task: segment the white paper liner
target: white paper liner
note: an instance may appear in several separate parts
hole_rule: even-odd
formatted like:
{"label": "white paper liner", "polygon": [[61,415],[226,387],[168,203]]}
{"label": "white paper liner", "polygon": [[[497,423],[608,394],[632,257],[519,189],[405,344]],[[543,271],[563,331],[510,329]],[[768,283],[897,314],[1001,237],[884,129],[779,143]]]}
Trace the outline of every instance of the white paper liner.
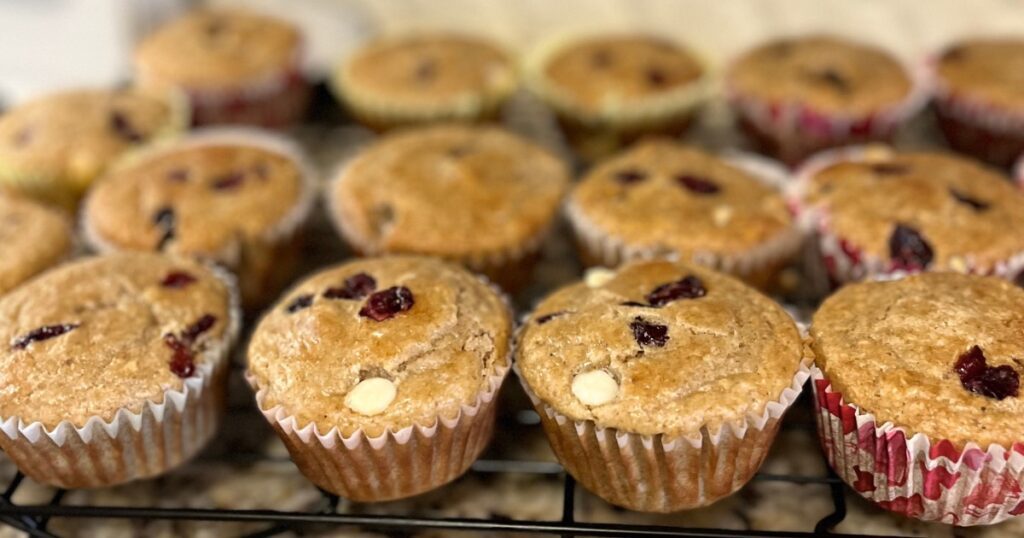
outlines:
{"label": "white paper liner", "polygon": [[537,410],[556,457],[569,473],[587,489],[610,503],[634,510],[650,512],[669,512],[706,506],[735,492],[748,482],[761,466],[776,435],[781,418],[797,399],[810,375],[810,361],[802,360],[790,384],[782,390],[777,400],[764,404],[762,412],[750,411],[740,422],[723,424],[714,432],[704,427],[688,435],[670,438],[662,434],[650,436],[599,426],[590,420],[578,421],[565,416],[537,397],[519,372],[518,363],[512,364],[524,390]]}
{"label": "white paper liner", "polygon": [[960,451],[948,440],[934,440],[921,433],[914,433],[891,422],[881,423],[875,416],[844,400],[833,388],[820,369],[812,367],[811,374],[817,418],[823,449],[835,472],[862,496],[889,510],[914,518],[963,526],[994,524],[1024,512],[1024,441],[1009,448],[993,444],[986,450],[971,442]]}
{"label": "white paper liner", "polygon": [[216,432],[222,415],[230,350],[236,341],[241,327],[241,313],[235,278],[218,266],[208,265],[209,270],[226,285],[229,293],[229,316],[223,337],[218,341],[210,341],[200,354],[195,375],[184,379],[181,389],[166,389],[159,401],[150,400],[143,402],[140,412],[122,408],[108,421],[99,416],[92,416],[79,427],[66,419],[50,430],[39,421],[27,422],[19,417],[0,417],[0,446],[20,470],[37,482],[64,488],[75,488],[108,486],[161,474],[186,461],[203,448]]}

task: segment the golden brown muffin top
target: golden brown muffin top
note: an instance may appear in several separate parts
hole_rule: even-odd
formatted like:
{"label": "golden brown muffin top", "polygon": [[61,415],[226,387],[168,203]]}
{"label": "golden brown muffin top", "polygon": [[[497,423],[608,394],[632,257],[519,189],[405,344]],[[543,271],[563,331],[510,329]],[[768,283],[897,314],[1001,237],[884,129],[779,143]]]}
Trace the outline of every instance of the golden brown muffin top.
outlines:
{"label": "golden brown muffin top", "polygon": [[172,86],[201,89],[230,88],[275,75],[285,69],[291,68],[298,59],[301,45],[301,35],[295,27],[282,20],[241,10],[227,10],[197,9],[163,26],[144,39],[135,52],[135,67],[142,72],[147,83],[156,80]]}
{"label": "golden brown muffin top", "polygon": [[[970,266],[977,272],[984,272],[1024,251],[1024,197],[1003,175],[977,162],[949,154],[921,152],[896,152],[881,148],[871,148],[861,156],[839,161],[815,173],[805,186],[804,203],[824,213],[830,230],[848,242],[851,247],[877,259],[888,261],[897,268],[951,269],[961,271]],[[915,247],[917,237],[923,240],[930,255],[927,263],[907,263],[907,256],[899,253],[901,244],[915,252],[922,252],[921,246]]]}
{"label": "golden brown muffin top", "polygon": [[29,200],[0,192],[0,244],[4,253],[0,256],[0,297],[33,276],[56,264],[69,255],[72,249],[72,232],[69,220],[64,214]]}
{"label": "golden brown muffin top", "polygon": [[410,130],[382,139],[347,164],[330,189],[329,200],[342,231],[359,249],[369,253],[400,252],[456,257],[481,253],[506,253],[539,236],[552,223],[569,180],[565,165],[540,146],[496,127],[445,125]]}
{"label": "golden brown muffin top", "polygon": [[798,372],[802,358],[801,341],[796,326],[787,313],[772,300],[735,279],[702,267],[661,261],[629,264],[612,273],[590,273],[588,280],[561,288],[541,301],[519,334],[515,359],[521,376],[541,401],[574,420],[592,420],[598,425],[646,435],[692,435],[705,426],[713,432],[726,423],[742,422],[749,413],[760,415],[767,403],[778,400]]}
{"label": "golden brown muffin top", "polygon": [[64,420],[81,427],[93,415],[110,422],[120,408],[139,413],[146,402],[162,402],[166,390],[181,390],[185,379],[198,376],[209,363],[222,359],[233,327],[229,285],[206,266],[193,261],[146,253],[135,253],[86,258],[52,270],[0,298],[0,367],[0,417],[20,417],[26,424],[37,421],[51,429]]}
{"label": "golden brown muffin top", "polygon": [[1015,38],[976,38],[962,41],[947,48],[937,60],[936,73],[941,83],[956,95],[982,101],[988,104],[1017,111],[1024,111],[1024,40]]}
{"label": "golden brown muffin top", "polygon": [[[1024,438],[1024,401],[1018,396],[1005,396],[1006,387],[991,379],[1024,373],[1024,289],[998,278],[950,273],[924,273],[896,281],[860,283],[846,286],[826,300],[814,316],[810,334],[817,362],[837,392],[841,392],[846,400],[875,415],[879,424],[888,421],[908,429],[908,436],[921,432],[936,440],[947,439],[960,447],[971,441],[986,449],[991,442],[1007,446]],[[956,370],[959,360],[978,345],[983,360],[969,357],[977,371],[968,369],[964,381]]]}
{"label": "golden brown muffin top", "polygon": [[495,375],[507,366],[512,319],[502,298],[486,283],[460,267],[432,259],[413,257],[389,257],[353,261],[319,272],[297,285],[262,319],[252,337],[248,352],[249,370],[258,388],[264,390],[263,409],[280,405],[303,427],[312,421],[324,435],[335,427],[346,437],[361,428],[369,437],[415,425],[431,426],[439,416],[454,418],[462,405],[473,405]]}
{"label": "golden brown muffin top", "polygon": [[168,99],[131,89],[111,90],[85,89],[49,94],[15,107],[0,116],[0,182],[3,175],[24,176],[52,176],[69,183],[66,187],[78,191],[82,190],[117,157],[127,150],[181,127],[183,122],[182,112]]}
{"label": "golden brown muffin top", "polygon": [[791,231],[794,225],[783,196],[770,186],[724,160],[701,150],[663,139],[641,143],[594,168],[577,185],[570,196],[570,203],[588,225],[631,246],[659,252],[676,252],[688,257],[700,251],[718,254],[741,254]]}
{"label": "golden brown muffin top", "polygon": [[292,219],[308,197],[305,172],[293,156],[264,145],[218,136],[213,131],[211,137],[196,136],[155,150],[107,174],[90,193],[85,203],[84,218],[88,239],[104,249],[155,250],[210,257],[226,263],[242,242],[266,237]]}
{"label": "golden brown muffin top", "polygon": [[368,44],[348,59],[338,74],[338,83],[347,90],[364,94],[370,94],[396,108],[434,106],[455,106],[465,101],[469,105],[508,94],[514,87],[516,79],[515,68],[506,53],[486,39],[458,34],[425,34],[379,40]]}
{"label": "golden brown muffin top", "polygon": [[772,41],[749,51],[737,60],[727,75],[729,86],[739,93],[774,102],[801,103],[815,110],[846,115],[867,115],[906,99],[912,90],[912,81],[903,66],[889,54],[881,49],[839,38],[826,36],[809,36]]}

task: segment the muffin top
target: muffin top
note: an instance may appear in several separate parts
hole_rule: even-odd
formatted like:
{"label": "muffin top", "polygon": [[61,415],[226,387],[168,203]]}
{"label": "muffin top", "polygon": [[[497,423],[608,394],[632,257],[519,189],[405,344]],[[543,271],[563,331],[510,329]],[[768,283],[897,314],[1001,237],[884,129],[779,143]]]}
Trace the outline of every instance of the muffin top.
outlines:
{"label": "muffin top", "polygon": [[971,267],[975,272],[984,272],[1024,251],[1024,197],[1001,174],[974,161],[941,153],[895,152],[880,148],[872,148],[855,157],[827,166],[810,177],[804,187],[804,203],[824,213],[828,229],[848,242],[848,248],[888,262],[892,269],[950,269],[961,271]]}
{"label": "muffin top", "polygon": [[938,59],[935,70],[939,79],[951,92],[960,96],[981,100],[992,105],[1024,113],[1024,40],[1012,38],[976,38],[959,42],[946,49]]}
{"label": "muffin top", "polygon": [[70,223],[63,214],[29,200],[0,192],[0,242],[3,246],[3,254],[0,258],[0,296],[31,277],[54,265],[70,254],[72,247],[72,233]]}
{"label": "muffin top", "polygon": [[227,253],[237,251],[238,242],[265,237],[293,218],[308,196],[304,171],[294,157],[268,144],[213,133],[209,136],[198,135],[155,150],[109,173],[92,190],[85,204],[84,217],[87,238],[103,249],[159,250],[211,257],[226,262]]}
{"label": "muffin top", "polygon": [[431,426],[439,416],[454,418],[462,405],[473,405],[508,361],[511,318],[503,299],[481,280],[459,267],[433,259],[413,257],[387,257],[357,260],[322,271],[297,285],[262,319],[252,337],[248,352],[249,370],[257,387],[263,391],[262,408],[269,409],[279,405],[303,427],[313,421],[322,434],[336,427],[346,437],[361,429],[370,437],[414,425]]}
{"label": "muffin top", "polygon": [[161,27],[142,41],[135,53],[136,68],[144,75],[145,82],[161,81],[169,85],[201,89],[228,88],[278,74],[281,70],[291,68],[298,59],[301,45],[301,36],[296,28],[282,20],[240,10],[221,10],[199,9]]}
{"label": "muffin top", "polygon": [[783,196],[773,188],[742,170],[706,152],[662,139],[643,142],[594,168],[575,188],[569,198],[573,209],[586,224],[631,246],[661,252],[677,252],[688,256],[700,252],[723,254],[743,253],[792,230],[794,226]]}
{"label": "muffin top", "polygon": [[825,36],[804,37],[778,40],[759,46],[740,57],[728,73],[728,83],[736,92],[774,102],[797,102],[823,112],[864,115],[898,103],[907,98],[912,89],[912,82],[903,66],[889,54],[877,48],[838,38]]}
{"label": "muffin top", "polygon": [[741,421],[749,413],[760,415],[767,403],[778,400],[783,390],[790,386],[802,360],[801,338],[790,316],[770,299],[731,277],[700,267],[663,261],[628,264],[615,272],[589,272],[586,281],[564,287],[542,300],[521,330],[515,358],[522,377],[539,399],[573,420],[593,420],[597,425],[640,434],[692,435],[705,426],[713,432],[726,423]]}
{"label": "muffin top", "polygon": [[960,447],[972,441],[984,449],[993,442],[1008,447],[1024,438],[1024,403],[1019,394],[1019,376],[1024,370],[1024,291],[1012,283],[993,277],[947,273],[925,273],[896,281],[862,283],[845,286],[826,300],[814,316],[810,334],[817,362],[837,392],[841,392],[846,400],[875,415],[879,423],[890,421],[909,430],[907,436],[920,432],[936,440],[947,439]]}
{"label": "muffin top", "polygon": [[538,236],[549,226],[557,211],[568,182],[567,170],[563,163],[541,147],[496,127],[446,125],[411,130],[384,138],[347,164],[331,188],[329,199],[342,232],[361,250],[371,253],[402,252],[458,257],[472,253],[507,252]]}
{"label": "muffin top", "polygon": [[162,402],[166,390],[181,390],[186,379],[200,376],[206,365],[223,359],[234,325],[229,285],[205,265],[184,259],[176,259],[149,253],[131,253],[88,258],[58,267],[0,298],[0,361],[0,417],[20,417],[26,424],[37,421],[51,429],[64,420],[81,427],[93,415],[110,422],[120,408],[139,413],[146,402]]}
{"label": "muffin top", "polygon": [[338,74],[338,81],[345,89],[371,95],[376,99],[387,100],[389,105],[397,108],[427,106],[454,106],[464,102],[471,104],[487,98],[507,95],[514,89],[516,78],[515,68],[507,55],[498,47],[485,39],[457,34],[428,34],[386,39],[370,43],[348,59]]}
{"label": "muffin top", "polygon": [[0,116],[0,182],[4,175],[54,176],[70,183],[67,187],[80,191],[115,158],[125,151],[182,126],[182,111],[176,110],[170,100],[136,90],[100,90],[86,89],[50,94],[15,107]]}

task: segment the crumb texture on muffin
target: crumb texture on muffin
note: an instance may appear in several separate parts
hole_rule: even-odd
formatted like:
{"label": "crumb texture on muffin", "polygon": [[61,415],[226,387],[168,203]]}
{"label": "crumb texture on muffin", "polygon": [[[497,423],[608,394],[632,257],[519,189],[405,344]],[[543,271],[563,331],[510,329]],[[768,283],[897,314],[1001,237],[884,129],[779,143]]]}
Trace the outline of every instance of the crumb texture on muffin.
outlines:
{"label": "crumb texture on muffin", "polygon": [[0,241],[4,253],[0,257],[0,297],[31,277],[54,265],[70,254],[72,247],[72,233],[70,223],[64,215],[31,201],[0,192]]}

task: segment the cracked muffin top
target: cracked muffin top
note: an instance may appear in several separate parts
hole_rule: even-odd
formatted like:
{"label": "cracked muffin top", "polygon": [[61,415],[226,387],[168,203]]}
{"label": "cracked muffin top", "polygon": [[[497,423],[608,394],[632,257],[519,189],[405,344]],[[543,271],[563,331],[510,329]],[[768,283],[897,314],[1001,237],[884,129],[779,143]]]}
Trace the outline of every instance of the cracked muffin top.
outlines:
{"label": "cracked muffin top", "polygon": [[235,327],[230,285],[207,266],[194,261],[147,253],[129,253],[87,258],[58,267],[0,298],[0,371],[0,418],[18,417],[26,423],[39,422],[51,429],[65,419],[80,427],[93,415],[110,422],[121,408],[139,413],[146,402],[161,402],[167,390],[181,390],[186,379],[199,376],[206,367],[224,359]]}
{"label": "cracked muffin top", "polygon": [[946,49],[937,60],[935,72],[940,83],[958,97],[979,100],[983,103],[1024,114],[1024,40],[1012,38],[974,38],[956,43]]}
{"label": "cracked muffin top", "polygon": [[507,366],[512,319],[503,298],[483,281],[460,267],[433,259],[414,257],[388,257],[353,261],[318,273],[295,286],[259,323],[248,348],[248,364],[253,383],[263,392],[261,405],[265,410],[281,405],[287,414],[296,418],[300,429],[313,421],[322,434],[336,427],[346,437],[361,429],[370,437],[414,425],[430,426],[440,417],[456,417],[462,405],[472,405],[500,370]]}
{"label": "cracked muffin top", "polygon": [[808,36],[772,41],[747,52],[734,63],[727,76],[729,85],[742,95],[751,95],[767,101],[804,104],[815,110],[834,113],[864,115],[903,101],[912,91],[912,81],[903,66],[890,54],[875,47],[829,36]]}
{"label": "cracked muffin top", "polygon": [[18,285],[69,256],[72,248],[72,231],[70,223],[66,216],[56,211],[26,199],[0,191],[0,242],[3,246],[3,254],[0,258],[0,297]]}
{"label": "cracked muffin top", "polygon": [[803,357],[800,335],[790,316],[772,300],[729,276],[693,265],[660,261],[632,263],[616,271],[600,270],[588,272],[586,280],[561,288],[541,301],[519,332],[515,359],[522,379],[542,402],[574,420],[593,420],[597,425],[645,435],[690,435],[705,427],[713,432],[725,424],[743,420],[749,412],[759,416],[767,403],[778,400],[798,372]]}
{"label": "cracked muffin top", "polygon": [[816,363],[845,400],[876,416],[880,423],[889,421],[908,430],[908,436],[921,432],[936,440],[945,438],[961,448],[970,441],[985,449],[993,442],[1008,448],[1024,438],[1024,401],[1019,394],[1019,377],[1024,371],[1024,290],[1010,282],[993,277],[947,273],[925,273],[894,281],[861,283],[845,286],[826,300],[813,317],[810,335]]}

